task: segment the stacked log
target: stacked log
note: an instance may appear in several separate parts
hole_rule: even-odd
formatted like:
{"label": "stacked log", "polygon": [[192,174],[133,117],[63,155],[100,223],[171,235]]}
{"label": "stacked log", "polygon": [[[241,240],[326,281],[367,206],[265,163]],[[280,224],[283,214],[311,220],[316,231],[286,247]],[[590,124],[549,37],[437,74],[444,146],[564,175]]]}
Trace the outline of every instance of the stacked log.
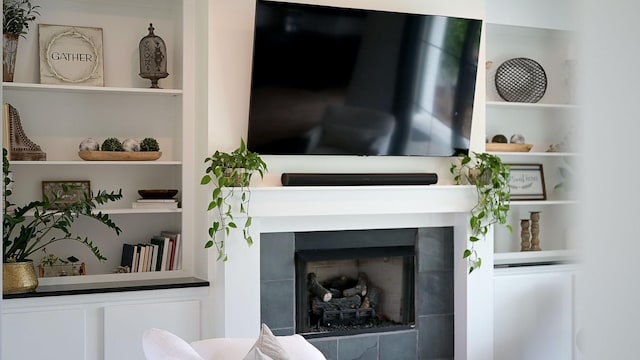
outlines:
{"label": "stacked log", "polygon": [[330,301],[333,296],[331,292],[324,287],[317,281],[317,277],[315,273],[312,272],[307,275],[307,287],[310,292],[314,295],[319,298],[324,302]]}
{"label": "stacked log", "polygon": [[[309,291],[312,295],[310,302],[310,309],[312,314],[321,318],[325,312],[331,312],[342,311],[347,312],[356,309],[374,309],[378,303],[381,292],[379,288],[371,287],[368,283],[368,279],[365,273],[359,273],[357,280],[343,275],[320,283],[315,273],[310,273],[306,276],[308,281],[307,286]],[[360,316],[370,316],[376,312],[366,311],[358,312]]]}

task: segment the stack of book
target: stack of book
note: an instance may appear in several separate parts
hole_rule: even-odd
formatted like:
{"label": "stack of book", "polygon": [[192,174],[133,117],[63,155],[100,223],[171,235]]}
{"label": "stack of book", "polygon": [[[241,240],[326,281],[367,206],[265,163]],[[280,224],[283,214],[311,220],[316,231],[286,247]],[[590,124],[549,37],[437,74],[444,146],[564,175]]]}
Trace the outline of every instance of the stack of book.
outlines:
{"label": "stack of book", "polygon": [[178,270],[182,268],[182,247],[181,234],[176,232],[163,231],[158,235],[152,237],[148,243],[132,244],[123,244],[123,248],[121,262],[121,266],[129,269],[128,272],[142,272]]}
{"label": "stack of book", "polygon": [[178,209],[178,203],[177,199],[138,199],[136,202],[132,203],[132,208],[137,209]]}

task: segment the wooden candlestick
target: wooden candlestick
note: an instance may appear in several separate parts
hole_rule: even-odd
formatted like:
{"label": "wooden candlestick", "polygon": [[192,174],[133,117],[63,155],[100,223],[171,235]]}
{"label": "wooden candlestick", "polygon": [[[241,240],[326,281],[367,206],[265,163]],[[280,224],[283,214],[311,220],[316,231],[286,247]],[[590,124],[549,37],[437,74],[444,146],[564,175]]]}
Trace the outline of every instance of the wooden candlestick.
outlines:
{"label": "wooden candlestick", "polygon": [[539,228],[540,212],[531,212],[530,216],[531,220],[531,249],[529,250],[536,251],[541,251],[539,233]]}
{"label": "wooden candlestick", "polygon": [[530,230],[529,232],[530,220],[528,219],[523,219],[520,221],[521,227],[521,251],[529,251],[531,246],[530,239]]}

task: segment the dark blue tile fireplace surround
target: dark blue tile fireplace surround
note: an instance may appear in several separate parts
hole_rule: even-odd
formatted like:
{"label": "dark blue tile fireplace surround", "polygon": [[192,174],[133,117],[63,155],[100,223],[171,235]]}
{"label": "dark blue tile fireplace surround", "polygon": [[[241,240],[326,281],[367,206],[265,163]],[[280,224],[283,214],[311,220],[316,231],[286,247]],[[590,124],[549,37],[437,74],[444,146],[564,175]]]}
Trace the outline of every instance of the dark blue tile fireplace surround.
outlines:
{"label": "dark blue tile fireplace surround", "polygon": [[302,249],[307,250],[315,246],[332,249],[370,247],[374,248],[387,247],[391,249],[408,245],[415,249],[411,294],[415,297],[409,303],[415,307],[410,311],[412,318],[409,325],[396,328],[382,328],[378,331],[328,334],[328,336],[304,336],[330,360],[401,360],[418,359],[429,360],[454,358],[454,324],[453,227],[427,227],[398,229],[269,233],[262,233],[260,238],[261,244],[261,321],[267,324],[276,335],[290,335],[296,333],[296,271],[295,254]]}

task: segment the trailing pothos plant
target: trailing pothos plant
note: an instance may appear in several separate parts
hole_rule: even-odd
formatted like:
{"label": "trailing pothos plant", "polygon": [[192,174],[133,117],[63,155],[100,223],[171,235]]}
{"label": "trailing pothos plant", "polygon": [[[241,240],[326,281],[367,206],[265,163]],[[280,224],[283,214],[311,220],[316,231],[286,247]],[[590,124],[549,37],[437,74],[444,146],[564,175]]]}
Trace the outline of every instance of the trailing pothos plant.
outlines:
{"label": "trailing pothos plant", "polygon": [[225,248],[225,239],[218,237],[219,232],[224,232],[225,238],[230,234],[231,229],[237,229],[233,205],[237,199],[235,195],[238,191],[240,195],[237,204],[240,213],[246,216],[242,228],[243,237],[249,246],[254,242],[249,232],[251,221],[249,207],[251,191],[249,186],[252,175],[258,173],[262,179],[267,169],[267,165],[258,154],[247,149],[245,142],[241,139],[239,147],[230,153],[218,151],[204,160],[207,165],[206,173],[201,180],[202,185],[213,184],[212,196],[207,211],[217,210],[217,217],[212,222],[208,230],[209,238],[204,248],[216,247],[218,254],[217,259],[227,261],[227,254]]}
{"label": "trailing pothos plant", "polygon": [[122,198],[121,190],[117,193],[113,192],[99,191],[95,195],[86,193],[79,200],[72,202],[61,201],[80,189],[71,185],[63,185],[59,193],[49,196],[44,196],[43,200],[32,201],[22,207],[10,202],[13,181],[10,174],[7,150],[3,148],[3,192],[4,196],[3,217],[3,262],[17,262],[28,261],[30,256],[52,244],[61,241],[76,241],[86,245],[100,262],[106,260],[96,245],[86,237],[76,236],[71,233],[71,227],[77,218],[84,217],[94,219],[119,235],[122,230],[105,214],[95,211],[97,206],[112,201],[116,201]]}
{"label": "trailing pothos plant", "polygon": [[469,273],[478,268],[482,265],[482,260],[475,248],[475,243],[486,236],[491,226],[495,224],[502,224],[511,232],[512,228],[507,222],[507,217],[510,206],[510,188],[509,183],[510,169],[501,160],[498,156],[486,153],[473,153],[473,158],[468,155],[461,155],[458,163],[453,163],[450,168],[456,184],[468,184],[475,185],[477,192],[477,202],[470,212],[470,224],[471,234],[469,238],[470,245],[464,252],[463,257],[469,261]]}

